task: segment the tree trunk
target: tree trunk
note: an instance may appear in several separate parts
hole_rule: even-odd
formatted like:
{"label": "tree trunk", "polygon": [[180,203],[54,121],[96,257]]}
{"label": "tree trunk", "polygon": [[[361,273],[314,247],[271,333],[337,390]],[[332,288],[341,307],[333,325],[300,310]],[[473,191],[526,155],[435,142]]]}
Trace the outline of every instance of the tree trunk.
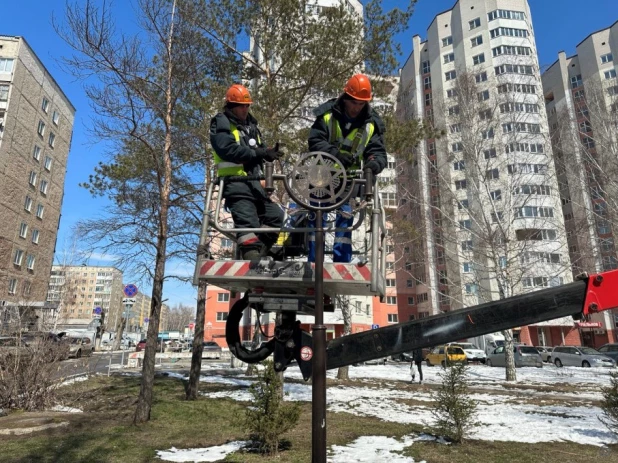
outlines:
{"label": "tree trunk", "polygon": [[510,330],[501,331],[505,338],[505,361],[506,381],[516,381],[516,370],[514,358],[514,349],[512,331]]}
{"label": "tree trunk", "polygon": [[189,382],[186,388],[186,400],[196,400],[198,396],[199,386],[199,379],[201,370],[204,336],[205,314],[205,307],[207,288],[207,282],[200,281],[198,285],[198,293],[193,342],[191,366],[189,378]]}
{"label": "tree trunk", "polygon": [[[339,300],[341,307],[344,324],[343,331],[343,336],[351,334],[351,322],[352,316],[351,312],[350,301],[348,297],[341,297]],[[342,380],[349,380],[349,366],[345,366],[343,367],[339,367],[337,374],[337,379]]]}
{"label": "tree trunk", "polygon": [[113,344],[112,350],[119,350],[121,347],[122,336],[123,336],[126,320],[125,318],[121,316],[117,325],[115,328],[115,338]]}

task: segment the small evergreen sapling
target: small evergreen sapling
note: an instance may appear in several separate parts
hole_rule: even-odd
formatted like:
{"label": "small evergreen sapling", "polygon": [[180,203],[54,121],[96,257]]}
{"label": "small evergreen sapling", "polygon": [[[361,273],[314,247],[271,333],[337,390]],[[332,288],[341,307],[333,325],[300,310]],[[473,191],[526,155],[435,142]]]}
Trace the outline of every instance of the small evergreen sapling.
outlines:
{"label": "small evergreen sapling", "polygon": [[442,378],[442,383],[434,395],[436,404],[431,414],[436,418],[436,428],[438,433],[456,443],[462,442],[465,436],[478,424],[475,420],[477,405],[469,396],[467,380],[467,366],[463,363],[457,363],[438,374]]}
{"label": "small evergreen sapling", "polygon": [[601,402],[601,408],[604,416],[599,416],[599,420],[612,432],[618,435],[618,372],[610,372],[610,386],[602,388],[603,398]]}
{"label": "small evergreen sapling", "polygon": [[251,406],[246,410],[243,424],[250,431],[252,439],[259,444],[260,450],[270,455],[277,455],[282,435],[294,427],[298,422],[301,410],[299,405],[295,403],[284,402],[281,394],[282,382],[274,370],[272,361],[267,361],[263,363],[265,367],[262,371],[258,371],[257,380],[249,389],[253,398]]}

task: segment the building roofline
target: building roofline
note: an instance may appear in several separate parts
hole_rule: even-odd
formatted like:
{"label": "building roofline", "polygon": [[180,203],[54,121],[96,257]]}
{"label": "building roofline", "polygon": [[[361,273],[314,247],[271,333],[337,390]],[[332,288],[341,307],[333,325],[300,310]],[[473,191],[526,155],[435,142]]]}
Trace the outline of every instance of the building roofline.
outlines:
{"label": "building roofline", "polygon": [[[403,65],[400,69],[403,69],[406,65],[409,60],[413,55],[416,50],[413,49],[406,60]],[[427,42],[427,40],[423,41],[422,41],[418,44],[421,45],[421,46]],[[417,33],[413,37],[419,36],[420,37]],[[418,51],[420,51],[419,49]]]}
{"label": "building roofline", "polygon": [[616,21],[608,27],[602,28],[604,29],[600,29],[591,33],[587,36],[581,41],[576,45],[576,49],[578,47],[585,41],[593,35],[594,35],[603,31],[611,29],[612,27],[618,23],[618,20]]}
{"label": "building roofline", "polygon": [[435,15],[433,19],[427,28],[428,31],[433,23],[434,23],[438,16],[442,15],[448,12],[453,10],[459,1],[460,0],[456,0],[452,7],[439,13]]}
{"label": "building roofline", "polygon": [[58,83],[38,56],[34,50],[23,36],[16,36],[4,35],[0,34],[0,38],[4,38],[21,40],[27,47],[40,65],[44,70],[46,74],[53,83],[56,88],[61,95],[68,104],[74,113],[77,111],[75,107],[67,96],[62,89]]}

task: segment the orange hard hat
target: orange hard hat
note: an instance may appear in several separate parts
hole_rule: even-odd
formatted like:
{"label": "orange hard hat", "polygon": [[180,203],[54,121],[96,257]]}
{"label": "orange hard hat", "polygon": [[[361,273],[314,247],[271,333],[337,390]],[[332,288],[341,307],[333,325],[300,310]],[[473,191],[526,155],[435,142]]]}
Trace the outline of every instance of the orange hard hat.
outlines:
{"label": "orange hard hat", "polygon": [[348,95],[355,99],[363,101],[370,101],[372,97],[372,93],[371,84],[369,79],[366,75],[362,74],[356,74],[349,79],[346,84],[343,90]]}
{"label": "orange hard hat", "polygon": [[234,84],[228,89],[226,93],[225,100],[227,102],[239,104],[253,104],[251,96],[248,90],[245,86],[238,84]]}

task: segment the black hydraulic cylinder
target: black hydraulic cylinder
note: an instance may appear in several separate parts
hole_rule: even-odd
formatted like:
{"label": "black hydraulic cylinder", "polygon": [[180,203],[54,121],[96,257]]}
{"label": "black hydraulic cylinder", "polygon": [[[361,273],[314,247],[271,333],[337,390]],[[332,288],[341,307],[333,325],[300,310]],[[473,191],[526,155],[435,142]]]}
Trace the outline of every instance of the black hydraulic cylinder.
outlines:
{"label": "black hydraulic cylinder", "polygon": [[533,292],[429,317],[341,337],[331,340],[327,346],[327,370],[423,348],[462,340],[515,327],[546,321],[566,316],[578,316],[582,314],[588,281],[583,280],[557,287]]}

